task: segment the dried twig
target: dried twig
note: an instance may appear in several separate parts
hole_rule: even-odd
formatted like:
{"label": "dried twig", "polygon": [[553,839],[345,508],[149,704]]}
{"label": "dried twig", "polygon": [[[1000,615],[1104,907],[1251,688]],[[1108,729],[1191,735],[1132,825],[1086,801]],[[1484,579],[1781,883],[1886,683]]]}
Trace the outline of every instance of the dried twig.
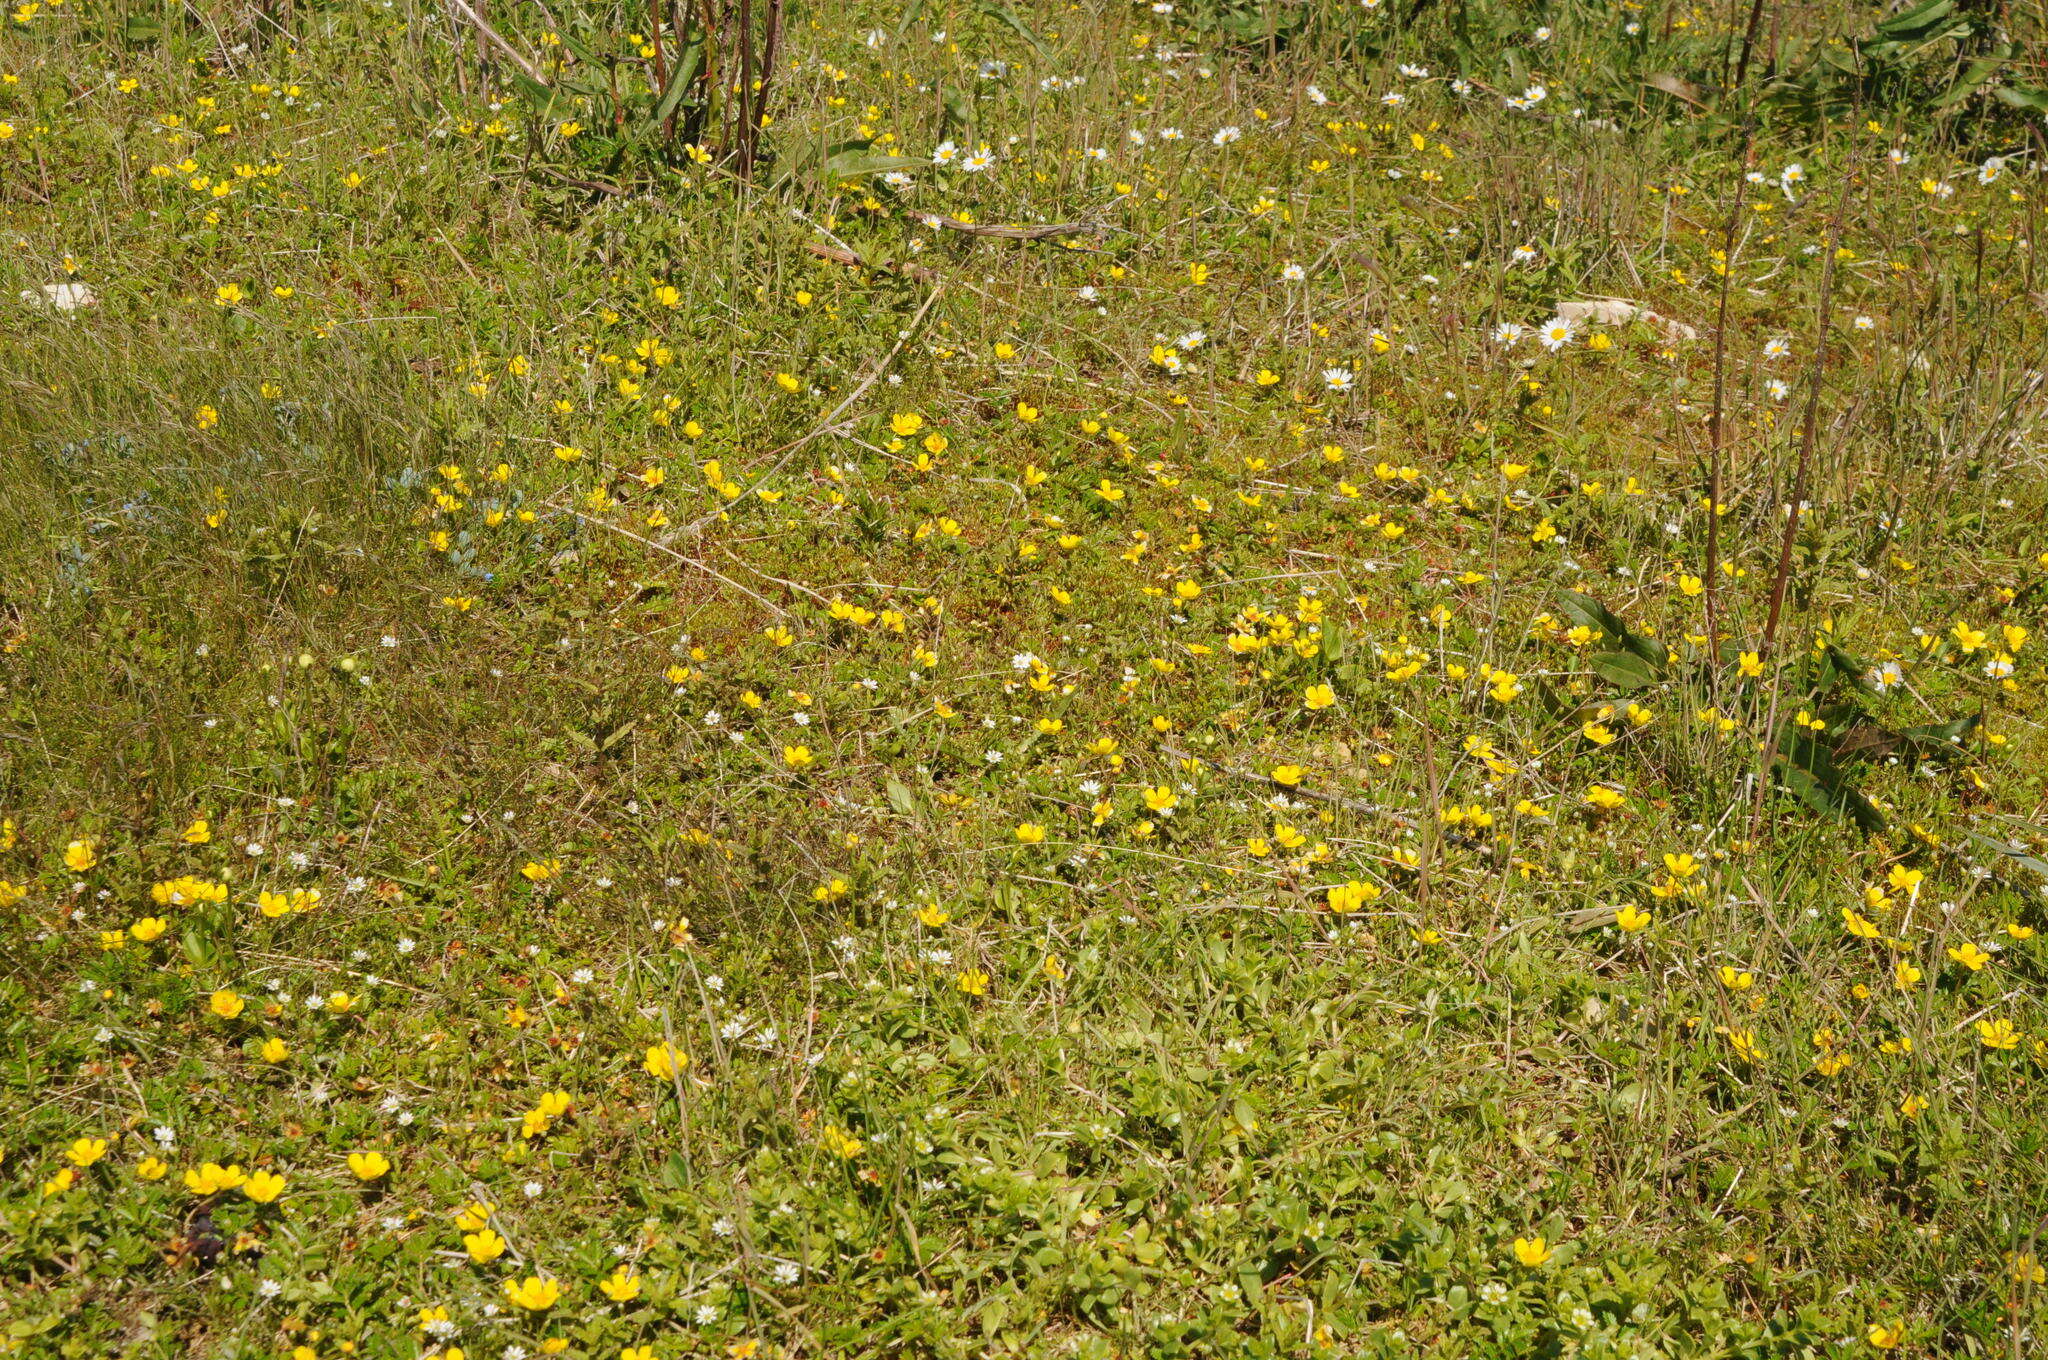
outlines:
{"label": "dried twig", "polygon": [[471,23],[483,37],[487,39],[534,81],[546,88],[550,85],[540,68],[521,53],[501,35],[465,0],[447,0],[448,4]]}
{"label": "dried twig", "polygon": [[1105,225],[1091,222],[1077,222],[1016,226],[971,223],[939,215],[906,210],[905,217],[927,227],[948,230],[981,237],[1030,241],[1078,235],[1100,235],[1109,231]]}

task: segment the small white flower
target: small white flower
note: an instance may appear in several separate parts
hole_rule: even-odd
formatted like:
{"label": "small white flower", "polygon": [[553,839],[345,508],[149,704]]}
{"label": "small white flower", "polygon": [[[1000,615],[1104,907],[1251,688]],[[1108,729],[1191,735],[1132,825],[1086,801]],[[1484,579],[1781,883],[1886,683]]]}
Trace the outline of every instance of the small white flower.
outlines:
{"label": "small white flower", "polygon": [[1297,263],[1289,262],[1280,270],[1280,277],[1286,282],[1299,282],[1304,281],[1306,276],[1305,269]]}
{"label": "small white flower", "polygon": [[1226,125],[1218,130],[1211,138],[1212,144],[1217,147],[1221,147],[1239,140],[1242,135],[1241,129],[1236,125]]}
{"label": "small white flower", "polygon": [[1544,348],[1552,352],[1560,351],[1575,338],[1577,327],[1576,323],[1559,317],[1555,317],[1542,324],[1538,331],[1538,339]]}
{"label": "small white flower", "polygon": [[1327,388],[1334,392],[1348,392],[1355,384],[1355,373],[1348,368],[1339,366],[1323,369],[1322,377]]}

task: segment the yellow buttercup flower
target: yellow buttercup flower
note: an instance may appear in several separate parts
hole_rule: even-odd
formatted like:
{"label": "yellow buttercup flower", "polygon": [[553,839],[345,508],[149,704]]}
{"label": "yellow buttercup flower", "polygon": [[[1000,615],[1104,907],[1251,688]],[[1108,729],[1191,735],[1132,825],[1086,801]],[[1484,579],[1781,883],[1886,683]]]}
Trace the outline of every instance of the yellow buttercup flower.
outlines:
{"label": "yellow buttercup flower", "polygon": [[346,1160],[350,1172],[363,1182],[372,1182],[386,1176],[391,1169],[391,1164],[383,1154],[375,1151],[351,1153]]}
{"label": "yellow buttercup flower", "polygon": [[265,1170],[258,1170],[250,1175],[241,1188],[244,1195],[254,1202],[265,1204],[274,1202],[286,1187],[286,1180],[281,1175]]}
{"label": "yellow buttercup flower", "polygon": [[562,1290],[558,1281],[537,1276],[529,1276],[519,1280],[506,1280],[503,1287],[505,1296],[514,1306],[530,1311],[545,1311],[561,1299]]}

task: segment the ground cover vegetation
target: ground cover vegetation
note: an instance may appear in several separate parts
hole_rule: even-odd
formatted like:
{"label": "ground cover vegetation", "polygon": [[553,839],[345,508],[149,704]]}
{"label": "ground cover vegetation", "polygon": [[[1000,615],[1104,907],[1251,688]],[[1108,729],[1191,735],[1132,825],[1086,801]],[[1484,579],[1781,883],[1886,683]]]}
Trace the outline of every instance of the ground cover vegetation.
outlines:
{"label": "ground cover vegetation", "polygon": [[2048,1056],[2043,607],[2048,576],[2039,27],[2017,8],[1389,0],[1378,3],[594,3],[10,0],[0,43],[0,1354],[79,1357],[1474,1356],[2027,1355],[2040,1344]]}

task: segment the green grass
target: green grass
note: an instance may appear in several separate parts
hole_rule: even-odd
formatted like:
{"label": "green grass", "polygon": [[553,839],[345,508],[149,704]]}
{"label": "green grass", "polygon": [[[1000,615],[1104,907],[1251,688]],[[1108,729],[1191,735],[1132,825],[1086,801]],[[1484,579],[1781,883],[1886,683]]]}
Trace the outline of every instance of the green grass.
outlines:
{"label": "green grass", "polygon": [[[2047,1198],[2042,606],[2048,573],[2032,132],[1992,87],[1937,108],[1965,50],[1895,55],[1865,8],[1792,10],[1728,94],[1748,14],[1599,8],[1252,6],[859,6],[790,12],[754,176],[693,157],[625,116],[650,107],[643,15],[511,7],[489,20],[564,93],[545,108],[448,12],[404,4],[167,12],[156,26],[78,0],[0,17],[0,1110],[0,1354],[71,1356],[950,1356],[2016,1356],[2035,1353]],[[1534,332],[1564,302],[1603,296],[1668,316],[1582,325],[1554,352]],[[1090,229],[1024,242],[922,224],[918,215]],[[1871,74],[1853,90],[1817,62],[1853,47]],[[1699,108],[1643,83],[1663,71],[1694,81]],[[68,282],[96,299],[69,312],[32,300]],[[1780,543],[1801,464],[1808,507]]]}

